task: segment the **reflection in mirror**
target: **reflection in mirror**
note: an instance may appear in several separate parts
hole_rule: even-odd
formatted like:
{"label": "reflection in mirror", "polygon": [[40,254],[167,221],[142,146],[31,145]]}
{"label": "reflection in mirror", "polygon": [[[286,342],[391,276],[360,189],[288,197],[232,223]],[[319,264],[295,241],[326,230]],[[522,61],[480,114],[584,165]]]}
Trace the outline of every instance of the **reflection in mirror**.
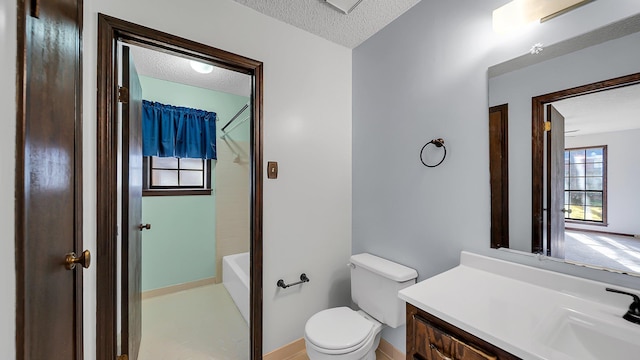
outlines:
{"label": "reflection in mirror", "polygon": [[[634,159],[640,143],[640,84],[640,56],[640,14],[591,32],[548,47],[543,52],[544,56],[526,55],[489,68],[489,106],[507,105],[508,139],[508,185],[504,186],[507,210],[497,207],[493,201],[496,175],[492,169],[492,245],[503,239],[494,239],[494,227],[503,226],[503,236],[511,249],[546,254],[570,262],[628,273],[640,274],[640,208],[640,190],[634,185],[640,173],[640,162]],[[495,214],[507,211],[508,224],[502,226],[494,222]],[[494,154],[492,149],[491,161],[500,159],[502,154]]]}

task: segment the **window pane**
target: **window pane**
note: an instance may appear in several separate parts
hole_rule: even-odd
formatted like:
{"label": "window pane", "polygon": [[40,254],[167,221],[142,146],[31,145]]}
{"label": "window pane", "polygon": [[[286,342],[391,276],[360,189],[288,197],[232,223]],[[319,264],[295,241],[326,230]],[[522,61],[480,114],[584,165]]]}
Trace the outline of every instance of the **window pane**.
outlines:
{"label": "window pane", "polygon": [[152,170],[152,174],[151,185],[154,186],[178,186],[178,170]]}
{"label": "window pane", "polygon": [[569,164],[570,154],[570,152],[569,151],[565,151],[564,154],[564,164],[567,165]]}
{"label": "window pane", "polygon": [[586,162],[588,163],[603,162],[603,148],[594,148],[590,149],[586,149]]}
{"label": "window pane", "polygon": [[585,206],[585,220],[597,221],[602,222],[602,207]]}
{"label": "window pane", "polygon": [[184,170],[180,172],[180,186],[198,186],[203,187],[203,171],[186,171]]}
{"label": "window pane", "polygon": [[583,177],[574,177],[570,178],[570,190],[585,190],[585,178]]}
{"label": "window pane", "polygon": [[586,205],[603,207],[602,206],[603,201],[603,197],[602,193],[598,192],[587,192],[586,195]]}
{"label": "window pane", "polygon": [[570,219],[579,220],[584,220],[584,207],[579,205],[571,205],[569,209],[571,210],[569,217]]}
{"label": "window pane", "polygon": [[586,175],[589,176],[602,176],[603,174],[603,164],[601,163],[593,163],[589,164],[586,164]]}
{"label": "window pane", "polygon": [[570,169],[570,176],[584,176],[585,174],[585,164],[571,164]]}
{"label": "window pane", "polygon": [[568,165],[565,165],[565,178],[569,176],[570,176],[570,165],[566,164]]}
{"label": "window pane", "polygon": [[579,150],[571,150],[570,153],[570,159],[571,163],[579,164],[584,163],[585,163],[585,151],[586,150],[583,149]]}
{"label": "window pane", "polygon": [[155,157],[152,157],[152,168],[178,169],[178,160],[177,158],[157,157],[153,156]]}
{"label": "window pane", "polygon": [[182,169],[203,170],[203,161],[204,160],[200,159],[182,158],[184,159],[180,159],[180,168]]}
{"label": "window pane", "polygon": [[573,205],[579,205],[581,206],[585,204],[585,193],[583,192],[572,192],[574,191],[570,192],[570,204]]}
{"label": "window pane", "polygon": [[603,190],[603,181],[602,177],[587,177],[586,180],[586,190]]}
{"label": "window pane", "polygon": [[569,190],[570,188],[570,179],[569,177],[565,177],[564,180],[565,183],[564,188],[565,190]]}

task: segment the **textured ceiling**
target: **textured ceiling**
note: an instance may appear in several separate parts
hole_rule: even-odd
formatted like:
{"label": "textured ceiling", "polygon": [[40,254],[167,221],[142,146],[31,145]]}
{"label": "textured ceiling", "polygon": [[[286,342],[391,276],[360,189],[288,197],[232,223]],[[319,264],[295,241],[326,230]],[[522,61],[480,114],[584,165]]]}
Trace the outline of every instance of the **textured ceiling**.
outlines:
{"label": "textured ceiling", "polygon": [[636,129],[640,129],[640,85],[635,85],[579,96],[552,103],[565,118],[565,131],[567,136],[573,136]]}
{"label": "textured ceiling", "polygon": [[197,72],[192,69],[187,59],[157,51],[131,45],[127,45],[131,50],[137,71],[141,75],[172,82],[213,90],[249,97],[251,93],[251,76],[218,67],[214,67],[212,72],[208,74],[202,74]]}
{"label": "textured ceiling", "polygon": [[233,0],[259,12],[282,21],[331,41],[349,48],[354,48],[383,28],[420,1],[421,0],[363,0],[350,14],[345,14],[322,0]]}

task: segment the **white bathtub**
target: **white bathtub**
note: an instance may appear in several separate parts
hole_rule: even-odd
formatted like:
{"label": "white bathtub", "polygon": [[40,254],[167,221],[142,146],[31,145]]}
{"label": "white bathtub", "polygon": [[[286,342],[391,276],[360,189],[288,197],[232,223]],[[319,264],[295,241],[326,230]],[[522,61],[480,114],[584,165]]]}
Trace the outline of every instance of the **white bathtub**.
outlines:
{"label": "white bathtub", "polygon": [[223,283],[248,325],[249,323],[249,311],[250,257],[249,252],[223,256]]}

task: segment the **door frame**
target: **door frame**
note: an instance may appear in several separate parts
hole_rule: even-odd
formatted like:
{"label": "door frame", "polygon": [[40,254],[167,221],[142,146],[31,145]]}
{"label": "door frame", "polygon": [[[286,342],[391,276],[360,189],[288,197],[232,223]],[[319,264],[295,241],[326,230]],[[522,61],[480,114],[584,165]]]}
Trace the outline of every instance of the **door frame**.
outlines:
{"label": "door frame", "polygon": [[532,98],[532,253],[543,253],[545,248],[543,230],[543,210],[544,170],[544,143],[545,131],[544,127],[545,115],[545,106],[556,101],[631,85],[640,84],[640,72],[628,75],[614,78],[538,96]]}
{"label": "door frame", "polygon": [[263,204],[262,178],[263,167],[263,66],[261,62],[173,35],[98,13],[97,105],[97,283],[96,360],[112,360],[117,358],[117,243],[117,152],[119,140],[117,124],[118,112],[117,89],[118,83],[117,40],[123,41],[165,52],[206,61],[230,70],[252,75],[252,104],[250,178],[251,206],[250,275],[250,357],[256,360],[262,358],[262,262],[263,255],[262,240]]}

